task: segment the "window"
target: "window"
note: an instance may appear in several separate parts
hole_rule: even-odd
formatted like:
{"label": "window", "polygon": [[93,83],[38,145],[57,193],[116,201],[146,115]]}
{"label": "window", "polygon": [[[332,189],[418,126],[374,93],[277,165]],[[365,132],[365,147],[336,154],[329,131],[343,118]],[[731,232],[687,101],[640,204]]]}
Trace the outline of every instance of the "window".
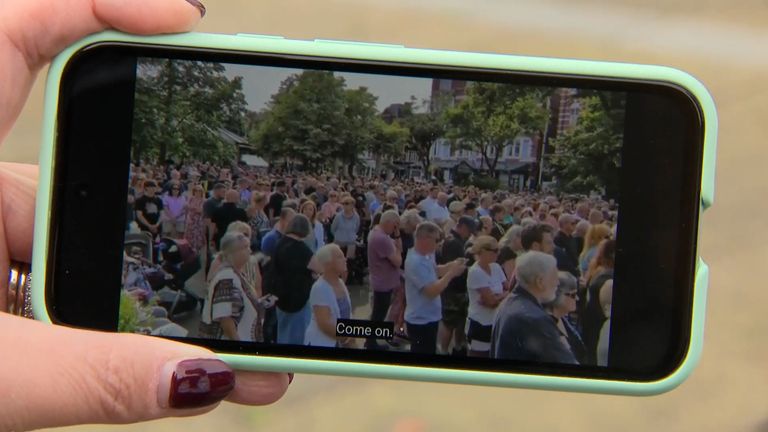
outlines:
{"label": "window", "polygon": [[529,137],[525,137],[522,141],[522,158],[529,159],[533,158],[532,157],[533,151],[533,143],[531,138]]}
{"label": "window", "polygon": [[442,79],[440,80],[439,81],[439,90],[442,91],[451,91],[452,84],[452,80]]}
{"label": "window", "polygon": [[521,149],[521,145],[520,140],[516,139],[513,145],[512,155],[515,159],[520,157]]}

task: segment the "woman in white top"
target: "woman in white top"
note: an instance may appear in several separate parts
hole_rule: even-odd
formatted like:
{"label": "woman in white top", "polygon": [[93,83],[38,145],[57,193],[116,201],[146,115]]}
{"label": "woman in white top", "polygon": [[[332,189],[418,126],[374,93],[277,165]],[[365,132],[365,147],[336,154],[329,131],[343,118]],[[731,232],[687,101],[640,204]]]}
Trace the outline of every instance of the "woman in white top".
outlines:
{"label": "woman in white top", "polygon": [[476,261],[469,269],[467,279],[467,286],[469,301],[467,331],[467,339],[469,343],[469,356],[478,357],[487,357],[489,353],[491,337],[492,326],[497,307],[506,296],[508,292],[505,288],[507,278],[502,268],[497,262],[499,247],[497,240],[487,235],[483,235],[476,238],[471,249]]}
{"label": "woman in white top", "polygon": [[309,301],[312,310],[310,323],[306,330],[304,343],[311,346],[334,347],[338,346],[351,347],[349,338],[336,338],[337,319],[349,319],[351,315],[351,301],[345,284],[341,277],[347,271],[346,258],[338,245],[329,244],[320,248],[313,257],[314,263],[322,274],[313,285],[310,292]]}

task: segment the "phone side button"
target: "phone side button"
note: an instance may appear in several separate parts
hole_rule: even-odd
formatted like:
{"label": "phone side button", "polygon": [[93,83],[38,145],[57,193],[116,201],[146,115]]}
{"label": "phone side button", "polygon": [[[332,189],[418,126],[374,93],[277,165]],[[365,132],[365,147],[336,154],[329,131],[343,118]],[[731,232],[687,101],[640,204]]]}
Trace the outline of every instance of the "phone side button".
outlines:
{"label": "phone side button", "polygon": [[285,39],[285,36],[273,35],[254,34],[248,33],[237,33],[236,36],[243,37],[261,38],[264,39]]}
{"label": "phone side button", "polygon": [[322,39],[315,39],[314,42],[317,43],[343,44],[349,45],[366,46],[370,46],[390,48],[405,48],[405,45],[382,43],[367,42],[351,41],[342,40]]}

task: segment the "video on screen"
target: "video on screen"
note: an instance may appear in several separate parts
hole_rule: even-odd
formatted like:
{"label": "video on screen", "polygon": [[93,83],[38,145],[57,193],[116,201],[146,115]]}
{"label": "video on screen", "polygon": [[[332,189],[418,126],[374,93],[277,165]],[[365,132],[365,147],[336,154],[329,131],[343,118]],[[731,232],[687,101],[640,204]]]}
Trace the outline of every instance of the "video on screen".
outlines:
{"label": "video on screen", "polygon": [[118,331],[162,336],[216,339],[257,343],[491,358],[566,364],[607,366],[618,210],[618,183],[624,127],[625,93],[589,89],[542,87],[518,84],[146,58],[138,59]]}

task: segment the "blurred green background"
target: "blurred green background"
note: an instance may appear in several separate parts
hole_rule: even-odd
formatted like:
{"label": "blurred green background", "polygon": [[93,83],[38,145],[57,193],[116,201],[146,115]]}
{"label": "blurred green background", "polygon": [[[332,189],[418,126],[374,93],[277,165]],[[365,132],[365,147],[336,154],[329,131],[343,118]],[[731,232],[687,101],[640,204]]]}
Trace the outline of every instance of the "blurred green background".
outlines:
{"label": "blurred green background", "polygon": [[[231,0],[215,2],[208,0],[208,14],[198,30],[225,33],[247,32],[283,35],[290,38],[326,38],[397,43],[420,47],[663,64],[687,70],[705,83],[716,99],[720,120],[716,206],[704,215],[700,253],[712,268],[704,353],[700,365],[685,384],[662,396],[640,398],[299,375],[282,401],[268,407],[252,408],[226,404],[202,418],[169,419],[140,425],[72,427],[68,431],[348,431],[449,431],[453,430],[580,431],[768,431],[768,327],[765,320],[768,293],[763,272],[768,260],[768,186],[766,122],[768,118],[768,0],[723,1],[707,0],[617,0],[609,3],[596,0],[557,0],[533,1],[474,0],[368,1]],[[42,75],[17,125],[0,150],[0,160],[36,162],[42,111]]]}

